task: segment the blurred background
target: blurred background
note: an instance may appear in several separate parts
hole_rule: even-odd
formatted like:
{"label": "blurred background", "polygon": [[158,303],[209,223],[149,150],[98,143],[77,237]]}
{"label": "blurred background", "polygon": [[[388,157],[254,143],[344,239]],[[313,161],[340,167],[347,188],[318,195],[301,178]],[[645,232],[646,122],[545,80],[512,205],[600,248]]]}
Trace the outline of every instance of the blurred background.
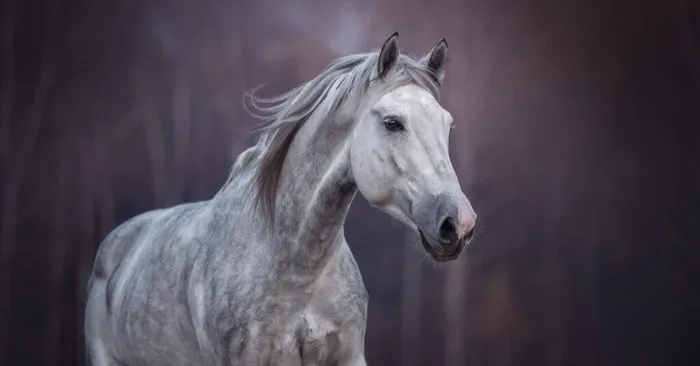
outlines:
{"label": "blurred background", "polygon": [[461,259],[438,267],[423,258],[417,237],[358,198],[347,221],[346,233],[370,294],[366,352],[369,365],[589,366],[594,365],[700,365],[700,145],[696,125],[700,123],[700,1],[688,0],[619,2],[603,0],[248,0],[1,0],[0,17],[0,243],[0,365],[84,365],[82,322],[86,283],[98,243],[119,223],[143,211],[211,197],[224,182],[234,157],[253,141],[254,120],[243,109],[243,93],[265,83],[260,95],[269,96],[283,92],[314,76],[335,57],[378,48],[391,33],[399,31],[402,51],[421,56],[445,36],[451,48],[442,102],[459,123],[451,138],[453,162],[480,218],[476,240]]}

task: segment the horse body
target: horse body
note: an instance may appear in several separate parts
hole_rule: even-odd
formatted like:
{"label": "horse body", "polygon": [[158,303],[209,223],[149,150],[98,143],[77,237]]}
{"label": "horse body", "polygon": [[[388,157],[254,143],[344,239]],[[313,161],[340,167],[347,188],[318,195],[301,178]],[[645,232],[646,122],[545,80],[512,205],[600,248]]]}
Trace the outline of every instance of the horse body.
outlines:
{"label": "horse body", "polygon": [[[271,102],[272,128],[252,147],[237,157],[228,181],[211,200],[147,212],[128,220],[108,235],[99,247],[89,284],[85,326],[88,355],[94,366],[117,365],[334,365],[365,366],[364,345],[368,297],[360,272],[344,237],[343,222],[358,190],[374,205],[420,231],[424,247],[437,260],[454,260],[471,237],[475,215],[461,191],[448,159],[445,140],[449,117],[425,88],[435,87],[445,61],[434,56],[445,56],[446,44],[420,62],[402,55],[399,59],[396,35],[387,40],[380,53],[351,56],[337,60],[312,81]],[[415,135],[387,135],[394,127],[378,132],[404,148],[379,152],[382,141],[373,142],[376,126],[361,121],[389,112],[406,116],[413,114],[428,123],[414,122]],[[400,59],[405,70],[387,76]]]}
{"label": "horse body", "polygon": [[[186,204],[145,213],[125,222],[106,238],[97,255],[91,285],[86,327],[88,338],[101,343],[93,345],[93,359],[112,360],[103,364],[149,365],[301,365],[302,354],[306,364],[326,364],[321,360],[331,360],[339,364],[362,365],[367,295],[359,270],[341,231],[318,248],[326,248],[323,268],[313,268],[295,263],[300,253],[274,253],[250,229],[250,202],[225,190],[211,201]],[[237,189],[237,179],[232,179],[227,189]],[[297,275],[290,276],[290,267],[298,267]]]}

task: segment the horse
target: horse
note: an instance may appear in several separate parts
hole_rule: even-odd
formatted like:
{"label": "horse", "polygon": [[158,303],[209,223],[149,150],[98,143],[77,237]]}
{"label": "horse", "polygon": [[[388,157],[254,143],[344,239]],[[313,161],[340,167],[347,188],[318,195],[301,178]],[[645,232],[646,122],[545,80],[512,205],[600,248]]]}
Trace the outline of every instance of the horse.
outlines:
{"label": "horse", "polygon": [[91,366],[229,365],[366,365],[364,340],[366,329],[368,294],[356,262],[345,239],[343,224],[357,191],[372,205],[419,233],[423,248],[438,263],[457,258],[473,236],[477,216],[462,190],[448,153],[449,132],[455,125],[451,115],[437,102],[448,57],[448,43],[443,39],[421,58],[400,54],[397,32],[385,40],[380,50],[336,58],[315,78],[277,97],[264,99],[251,96],[252,104],[266,122],[256,143],[236,158],[227,181],[211,199],[145,212],[125,221],[107,235],[98,248],[89,281],[85,317],[86,350]]}

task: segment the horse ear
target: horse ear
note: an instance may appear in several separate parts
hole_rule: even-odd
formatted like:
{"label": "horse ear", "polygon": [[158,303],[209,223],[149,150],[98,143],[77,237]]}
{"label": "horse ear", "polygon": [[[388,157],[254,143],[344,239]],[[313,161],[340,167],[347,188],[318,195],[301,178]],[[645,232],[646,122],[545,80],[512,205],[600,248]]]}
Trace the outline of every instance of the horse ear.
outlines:
{"label": "horse ear", "polygon": [[397,61],[399,56],[398,37],[398,32],[393,33],[384,43],[379,54],[377,69],[379,77],[382,78],[393,68]]}
{"label": "horse ear", "polygon": [[434,46],[430,53],[421,59],[421,63],[434,73],[436,77],[438,82],[442,82],[444,77],[445,69],[448,59],[448,47],[446,39],[443,38],[436,46]]}

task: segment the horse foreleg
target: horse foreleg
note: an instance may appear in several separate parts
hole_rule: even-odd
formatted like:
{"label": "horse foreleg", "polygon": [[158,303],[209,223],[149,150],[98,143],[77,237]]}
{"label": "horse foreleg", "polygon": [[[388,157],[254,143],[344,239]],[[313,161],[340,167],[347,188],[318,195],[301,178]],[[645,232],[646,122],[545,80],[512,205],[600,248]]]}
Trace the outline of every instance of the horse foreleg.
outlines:
{"label": "horse foreleg", "polygon": [[94,340],[89,342],[88,349],[88,365],[93,366],[127,366],[112,357],[102,341],[98,340]]}

